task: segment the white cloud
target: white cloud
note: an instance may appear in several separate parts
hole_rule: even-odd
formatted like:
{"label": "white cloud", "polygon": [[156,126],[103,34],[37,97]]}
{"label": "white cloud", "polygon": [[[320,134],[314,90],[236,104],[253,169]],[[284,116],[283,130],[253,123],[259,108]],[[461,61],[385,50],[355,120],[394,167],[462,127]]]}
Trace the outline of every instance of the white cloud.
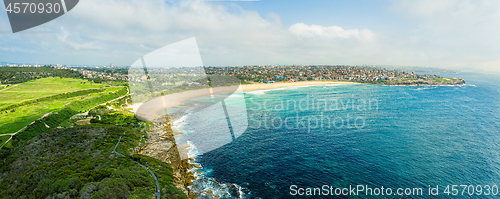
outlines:
{"label": "white cloud", "polygon": [[[348,28],[332,25],[325,25],[296,23],[288,27],[284,26],[279,15],[274,13],[262,16],[256,11],[243,9],[236,4],[216,4],[197,0],[174,2],[159,0],[144,1],[140,0],[83,0],[66,15],[26,32],[49,32],[45,34],[5,34],[0,36],[1,52],[13,62],[16,57],[23,62],[29,57],[37,57],[34,61],[52,63],[106,64],[111,63],[128,65],[143,55],[161,47],[195,36],[205,65],[287,64],[380,64],[434,66],[440,67],[475,66],[494,68],[500,53],[500,22],[500,5],[495,1],[463,1],[447,0],[436,2],[432,1],[394,1],[391,10],[406,23],[406,28],[393,31],[352,26]],[[8,18],[0,16],[4,22]]]}
{"label": "white cloud", "polygon": [[415,52],[419,51],[427,56],[429,59],[418,63],[445,67],[470,67],[483,68],[489,70],[500,70],[500,66],[496,60],[500,52],[500,17],[500,1],[488,0],[475,1],[469,0],[445,0],[441,1],[419,0],[399,0],[393,2],[392,10],[408,20],[415,28],[404,34],[408,34],[413,38],[422,38],[417,40],[407,42],[408,50]]}
{"label": "white cloud", "polygon": [[302,23],[298,23],[291,25],[288,29],[292,34],[299,37],[312,38],[334,39],[337,38],[358,38],[368,40],[373,40],[373,35],[372,31],[365,29],[361,30],[355,29],[344,30],[343,28],[338,26],[334,26],[326,27],[318,25],[309,25]]}
{"label": "white cloud", "polygon": [[394,1],[393,8],[403,13],[419,16],[429,17],[433,17],[442,13],[450,11],[454,9],[454,5],[459,1],[455,0],[442,0],[438,1],[428,0],[421,0],[417,1],[413,0],[398,0]]}
{"label": "white cloud", "polygon": [[422,28],[431,29],[435,31],[473,31],[478,27],[482,28],[486,26],[496,26],[500,25],[500,1],[490,0],[472,1],[474,0],[442,0],[438,1],[426,0],[400,0],[394,2],[392,9],[397,12],[411,19],[418,20]]}
{"label": "white cloud", "polygon": [[70,36],[70,33],[62,28],[61,29],[62,32],[58,35],[59,42],[60,41],[70,46],[74,51],[87,50],[97,50],[101,48],[93,42],[84,41],[82,42],[77,42],[71,41],[67,38]]}
{"label": "white cloud", "polygon": [[[373,33],[368,30],[345,30],[338,26],[328,27],[301,25],[310,29],[318,28],[324,30],[324,35],[316,35],[315,39],[310,41],[301,41],[296,37],[306,33],[295,31],[297,24],[288,28],[283,26],[279,15],[271,13],[263,18],[258,12],[243,9],[235,4],[225,6],[199,1],[182,1],[178,3],[166,4],[161,0],[150,1],[128,0],[124,1],[112,0],[102,1],[94,0],[82,1],[71,11],[66,15],[57,20],[36,28],[33,30],[60,30],[55,34],[51,34],[34,37],[24,36],[21,43],[29,41],[38,44],[37,48],[50,48],[50,50],[41,49],[39,53],[48,52],[60,54],[70,63],[76,61],[94,61],[109,63],[129,64],[142,55],[161,47],[191,37],[196,37],[205,65],[226,65],[292,63],[314,63],[309,60],[321,63],[336,63],[331,58],[347,56],[348,48],[354,48],[358,49],[360,40],[368,40],[373,39]],[[314,57],[315,54],[328,54],[330,56]],[[51,45],[42,45],[42,41]],[[73,54],[78,54],[77,59]]]}

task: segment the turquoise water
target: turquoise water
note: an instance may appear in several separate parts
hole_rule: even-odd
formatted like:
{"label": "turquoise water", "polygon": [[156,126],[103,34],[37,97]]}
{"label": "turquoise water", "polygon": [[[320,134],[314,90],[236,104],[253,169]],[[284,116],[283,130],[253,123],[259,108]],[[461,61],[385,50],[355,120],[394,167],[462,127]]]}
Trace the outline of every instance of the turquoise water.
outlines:
{"label": "turquoise water", "polygon": [[[248,128],[233,141],[208,152],[197,151],[196,161],[203,166],[202,172],[204,177],[228,184],[237,184],[245,198],[293,198],[290,186],[313,188],[328,185],[337,188],[361,185],[373,188],[392,188],[392,195],[400,188],[422,188],[422,195],[407,195],[391,197],[429,198],[428,188],[439,186],[439,195],[431,197],[469,198],[469,194],[458,187],[460,193],[455,196],[444,194],[446,186],[450,185],[473,185],[472,194],[480,194],[477,185],[481,185],[481,197],[491,197],[492,193],[486,196],[486,189],[500,184],[500,76],[470,73],[442,74],[442,76],[466,78],[467,84],[462,86],[386,86],[362,84],[352,85],[299,87],[264,91],[253,91],[244,94],[244,106],[234,104],[228,101],[227,105],[246,110]],[[182,129],[188,132],[183,139],[208,139],[202,134],[188,133],[194,129],[212,128],[222,124],[193,122],[188,114]],[[210,100],[204,97],[189,100],[187,104],[203,104]],[[342,197],[365,198],[364,191],[359,195],[348,195]],[[205,181],[205,185],[197,185],[200,189],[209,188]],[[309,198],[328,198],[316,195]],[[213,116],[205,114],[208,119]],[[372,197],[388,197],[380,195]]]}

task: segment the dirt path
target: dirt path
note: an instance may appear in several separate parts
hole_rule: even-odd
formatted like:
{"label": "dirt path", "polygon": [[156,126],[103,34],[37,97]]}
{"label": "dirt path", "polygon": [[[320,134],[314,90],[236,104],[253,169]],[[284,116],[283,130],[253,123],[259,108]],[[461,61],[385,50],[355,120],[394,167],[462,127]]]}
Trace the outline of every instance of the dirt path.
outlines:
{"label": "dirt path", "polygon": [[[157,190],[155,193],[156,198],[159,199],[160,199],[160,186],[157,178],[155,174],[147,167],[134,160],[129,158],[132,161],[138,164],[145,169],[151,174],[154,179],[156,184]],[[116,149],[121,140],[122,136],[121,135],[116,145],[113,150],[113,152],[121,156],[127,158],[124,155],[116,151]],[[125,131],[124,134],[126,133]]]}
{"label": "dirt path", "polygon": [[50,112],[43,115],[43,116],[32,122],[26,126],[19,130],[13,133],[2,134],[1,136],[6,136],[10,135],[11,137],[1,146],[0,147],[1,148],[5,145],[11,140],[13,136],[23,131],[29,126],[33,124],[37,121],[42,119],[52,114],[54,112]]}
{"label": "dirt path", "polygon": [[0,91],[0,92],[6,90],[19,86],[17,85],[18,84],[14,85],[8,87],[1,90]]}

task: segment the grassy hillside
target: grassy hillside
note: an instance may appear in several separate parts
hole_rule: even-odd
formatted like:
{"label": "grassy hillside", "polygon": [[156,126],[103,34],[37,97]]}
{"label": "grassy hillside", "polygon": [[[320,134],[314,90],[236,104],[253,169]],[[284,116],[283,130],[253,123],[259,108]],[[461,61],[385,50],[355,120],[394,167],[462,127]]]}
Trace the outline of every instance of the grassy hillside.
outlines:
{"label": "grassy hillside", "polygon": [[[9,110],[0,112],[0,134],[13,133],[17,131],[39,118],[43,116],[44,114],[59,110],[67,104],[74,101],[85,100],[93,98],[98,96],[102,93],[96,93],[86,96],[79,96],[71,98],[62,99],[49,101],[45,101],[40,103],[32,104],[15,108],[15,110]],[[115,91],[117,89],[111,89]]]}
{"label": "grassy hillside", "polygon": [[[130,160],[130,157],[150,168],[155,174],[160,182],[162,198],[186,198],[186,196],[173,185],[172,168],[167,164],[151,158],[133,153],[140,142],[145,142],[147,134],[144,130],[145,125],[135,119],[134,115],[126,112],[108,110],[99,106],[91,115],[101,115],[101,120],[92,119],[96,123],[68,128],[54,129],[33,138],[22,147],[17,150],[11,149],[3,149],[0,154],[0,198],[148,198],[152,198],[156,188],[154,180],[146,170]],[[116,150],[128,157],[121,157],[112,152],[120,136],[123,136]]]}
{"label": "grassy hillside", "polygon": [[[4,91],[0,91],[0,103],[5,106],[0,107],[0,135],[3,134],[13,133],[28,125],[48,113],[57,113],[64,109],[72,109],[65,112],[75,114],[87,110],[92,107],[116,98],[126,94],[126,87],[115,87],[106,85],[91,83],[85,80],[64,78],[45,78],[23,83]],[[47,129],[52,126],[44,123]],[[66,115],[67,119],[73,115]]]}
{"label": "grassy hillside", "polygon": [[92,83],[86,80],[82,79],[62,78],[58,78],[50,77],[48,78],[38,79],[18,84],[6,90],[0,92],[0,108],[8,105],[23,102],[21,101],[32,99],[50,96],[67,92],[72,92],[80,90],[96,88],[101,88],[106,85]]}
{"label": "grassy hillside", "polygon": [[[173,183],[172,168],[167,164],[153,158],[134,153],[146,139],[145,123],[136,120],[133,114],[125,111],[126,103],[132,100],[126,95],[128,91],[122,82],[105,82],[101,84],[80,79],[56,78],[43,78],[9,86],[7,90],[0,91],[0,147],[0,173],[0,198],[131,198],[153,198],[156,188],[155,181],[147,170],[135,163],[132,159],[146,166],[154,172],[160,184],[162,198],[188,198]],[[123,136],[116,150],[127,157],[122,157],[112,152],[121,135]],[[77,114],[89,111],[88,116],[82,115],[69,119]],[[24,130],[13,136],[3,134],[16,132],[20,129]],[[113,107],[117,110],[108,110],[107,106]]]}

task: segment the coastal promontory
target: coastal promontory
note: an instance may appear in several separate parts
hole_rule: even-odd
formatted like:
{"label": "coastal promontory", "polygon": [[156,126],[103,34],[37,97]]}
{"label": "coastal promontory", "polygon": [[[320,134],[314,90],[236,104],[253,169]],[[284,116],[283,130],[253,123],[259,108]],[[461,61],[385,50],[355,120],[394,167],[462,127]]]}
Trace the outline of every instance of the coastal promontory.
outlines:
{"label": "coastal promontory", "polygon": [[438,77],[440,78],[420,79],[402,79],[386,81],[370,82],[367,83],[371,83],[385,85],[397,85],[408,86],[429,85],[461,85],[465,84],[465,80],[462,78],[444,78]]}

